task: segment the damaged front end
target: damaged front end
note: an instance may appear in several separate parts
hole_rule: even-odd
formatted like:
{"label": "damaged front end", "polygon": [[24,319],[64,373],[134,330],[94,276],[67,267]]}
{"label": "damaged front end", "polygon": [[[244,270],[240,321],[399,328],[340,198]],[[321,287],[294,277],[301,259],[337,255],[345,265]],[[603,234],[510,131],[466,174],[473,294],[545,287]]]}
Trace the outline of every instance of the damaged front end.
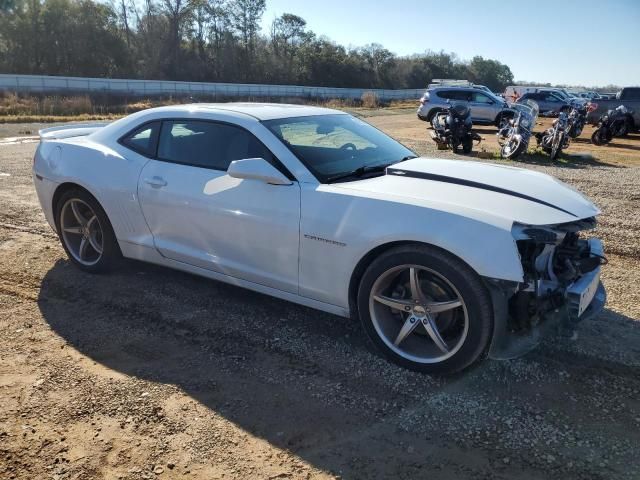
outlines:
{"label": "damaged front end", "polygon": [[490,279],[487,282],[493,298],[495,317],[495,327],[490,356],[496,359],[509,359],[523,355],[535,347],[545,335],[552,333],[570,338],[576,338],[575,325],[580,321],[599,313],[603,308],[606,301],[606,293],[600,281],[600,268],[606,262],[601,241],[595,238],[587,239],[582,237],[584,231],[594,229],[597,221],[592,217],[569,223],[546,226],[530,226],[514,224],[512,231],[522,263],[524,277],[523,282],[508,282]]}

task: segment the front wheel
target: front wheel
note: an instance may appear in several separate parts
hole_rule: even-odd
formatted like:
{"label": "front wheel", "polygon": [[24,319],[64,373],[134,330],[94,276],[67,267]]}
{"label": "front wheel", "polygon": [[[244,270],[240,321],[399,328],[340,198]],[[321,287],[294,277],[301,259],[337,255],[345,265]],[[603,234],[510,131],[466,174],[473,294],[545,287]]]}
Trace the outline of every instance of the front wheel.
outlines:
{"label": "front wheel", "polygon": [[493,328],[493,316],[490,297],[479,276],[460,260],[441,250],[424,245],[411,245],[392,249],[379,256],[367,269],[361,281],[358,293],[358,309],[363,328],[374,345],[390,360],[404,367],[426,373],[449,374],[465,369],[481,358],[488,348]]}
{"label": "front wheel", "polygon": [[605,145],[608,141],[606,137],[606,134],[602,128],[597,128],[593,133],[591,137],[591,141],[594,145],[599,146]]}
{"label": "front wheel", "polygon": [[502,158],[510,159],[514,159],[518,157],[522,153],[525,148],[522,138],[515,137],[511,137],[502,145],[501,149],[500,154]]}
{"label": "front wheel", "polygon": [[562,149],[562,146],[564,142],[564,138],[560,135],[556,135],[553,140],[552,149],[551,147],[550,156],[551,160],[556,160],[558,157]]}

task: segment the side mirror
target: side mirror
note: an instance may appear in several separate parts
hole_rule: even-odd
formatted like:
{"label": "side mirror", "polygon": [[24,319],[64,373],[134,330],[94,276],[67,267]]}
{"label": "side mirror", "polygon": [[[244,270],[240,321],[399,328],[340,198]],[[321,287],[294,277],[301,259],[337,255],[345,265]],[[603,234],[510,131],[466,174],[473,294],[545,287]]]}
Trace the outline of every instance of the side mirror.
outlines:
{"label": "side mirror", "polygon": [[289,185],[293,183],[282,173],[263,158],[252,158],[248,159],[236,160],[232,162],[227,170],[227,174],[233,178],[258,180],[273,185]]}

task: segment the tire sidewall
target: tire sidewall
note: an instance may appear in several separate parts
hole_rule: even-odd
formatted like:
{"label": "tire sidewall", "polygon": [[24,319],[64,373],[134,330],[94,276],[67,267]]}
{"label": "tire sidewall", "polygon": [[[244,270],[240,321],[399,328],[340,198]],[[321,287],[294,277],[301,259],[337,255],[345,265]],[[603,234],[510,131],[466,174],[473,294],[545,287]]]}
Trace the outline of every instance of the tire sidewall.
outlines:
{"label": "tire sidewall", "polygon": [[[90,273],[98,273],[105,272],[113,268],[116,262],[121,256],[120,250],[110,222],[105,212],[97,200],[90,194],[86,191],[81,189],[73,189],[65,192],[61,195],[54,207],[55,211],[55,224],[59,239],[70,261],[79,268]],[[88,204],[96,215],[102,231],[103,239],[103,252],[98,262],[92,265],[86,265],[78,262],[69,250],[62,234],[61,223],[61,211],[66,202],[74,197]]]}
{"label": "tire sidewall", "polygon": [[[366,271],[361,280],[357,299],[359,316],[363,327],[373,345],[386,357],[400,366],[423,373],[442,374],[450,374],[463,370],[481,358],[488,349],[493,330],[493,314],[489,295],[480,278],[466,264],[452,256],[435,249],[416,247],[390,251],[375,260]],[[463,344],[453,356],[439,363],[424,364],[411,361],[392,351],[380,337],[373,324],[369,309],[369,298],[372,287],[377,278],[389,269],[404,264],[422,265],[439,273],[449,280],[459,292],[465,302],[469,319],[469,328]]]}

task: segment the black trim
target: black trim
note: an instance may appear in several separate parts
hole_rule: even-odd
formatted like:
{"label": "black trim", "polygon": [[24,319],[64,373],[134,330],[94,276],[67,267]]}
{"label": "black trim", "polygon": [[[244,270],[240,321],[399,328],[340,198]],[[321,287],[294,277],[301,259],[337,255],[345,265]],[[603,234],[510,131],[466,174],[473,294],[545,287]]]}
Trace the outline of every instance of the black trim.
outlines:
{"label": "black trim", "polygon": [[[130,130],[119,138],[117,142],[124,147],[144,157],[154,159],[157,152],[158,142],[162,121],[160,118],[155,120],[151,120],[143,123]],[[156,123],[158,124],[158,128],[152,134],[151,141],[153,144],[153,155],[149,155],[149,153],[142,151],[127,143],[126,142],[130,137],[144,129],[142,128]]]}
{"label": "black trim", "polygon": [[550,207],[568,214],[577,218],[577,215],[570,212],[559,207],[539,199],[513,191],[477,182],[442,175],[404,170],[401,169],[387,168],[387,174],[428,180],[454,184],[463,186],[491,191],[523,199]]}

